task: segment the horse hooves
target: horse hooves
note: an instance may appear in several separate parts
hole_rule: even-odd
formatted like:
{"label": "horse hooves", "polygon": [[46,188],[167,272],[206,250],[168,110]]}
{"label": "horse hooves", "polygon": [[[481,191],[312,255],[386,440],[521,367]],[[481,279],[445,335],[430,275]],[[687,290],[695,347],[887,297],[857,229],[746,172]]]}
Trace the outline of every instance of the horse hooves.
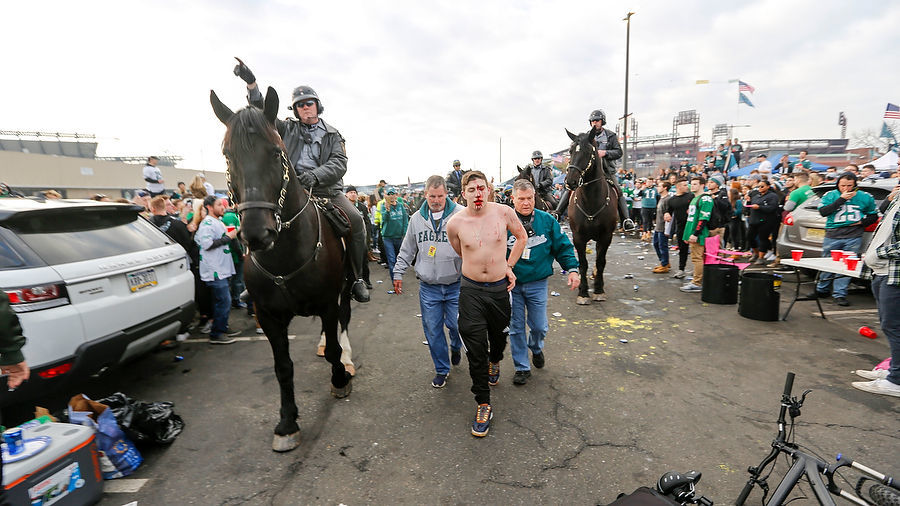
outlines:
{"label": "horse hooves", "polygon": [[301,437],[299,431],[292,434],[282,436],[275,434],[273,440],[273,450],[277,452],[286,452],[297,448],[301,443]]}
{"label": "horse hooves", "polygon": [[345,369],[349,374],[350,372],[351,377],[355,377],[356,373],[356,370],[353,364],[346,365],[345,363]]}
{"label": "horse hooves", "polygon": [[591,298],[578,296],[576,300],[576,304],[581,305],[589,305],[591,302]]}
{"label": "horse hooves", "polygon": [[605,293],[601,293],[597,294],[598,293],[595,293],[591,294],[591,300],[596,301],[606,301],[607,299]]}
{"label": "horse hooves", "polygon": [[334,387],[332,384],[331,390],[331,394],[336,398],[340,399],[349,396],[352,390],[352,383],[348,382],[344,387],[340,388]]}
{"label": "horse hooves", "polygon": [[318,346],[317,349],[316,355],[319,357],[324,357],[325,355],[325,346]]}

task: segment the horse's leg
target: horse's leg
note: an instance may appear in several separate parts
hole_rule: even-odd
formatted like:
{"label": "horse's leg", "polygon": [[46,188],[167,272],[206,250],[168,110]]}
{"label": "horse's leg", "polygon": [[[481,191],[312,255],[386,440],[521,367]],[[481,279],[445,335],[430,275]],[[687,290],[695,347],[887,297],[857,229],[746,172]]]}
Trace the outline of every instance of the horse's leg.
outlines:
{"label": "horse's leg", "polygon": [[606,263],[606,255],[612,239],[612,234],[603,231],[601,235],[596,242],[596,273],[594,283],[594,292],[591,298],[596,301],[603,301],[607,300],[604,290],[604,271]]}
{"label": "horse's leg", "polygon": [[[356,373],[355,366],[352,361],[352,350],[349,339],[348,327],[351,316],[350,298],[350,294],[349,290],[343,290],[340,299],[339,314],[338,318],[340,327],[339,342],[342,348],[341,361],[344,365],[345,369],[354,377]],[[346,286],[353,286],[351,284]]]}
{"label": "horse's leg", "polygon": [[339,305],[337,300],[327,307],[326,314],[321,315],[326,334],[326,343],[325,358],[332,365],[331,390],[332,395],[339,399],[348,396],[351,390],[350,373],[346,371],[345,367],[341,360],[342,351],[340,345],[338,335]]}
{"label": "horse's leg", "polygon": [[588,295],[588,289],[587,272],[588,268],[587,263],[587,257],[586,252],[587,240],[581,236],[581,234],[573,232],[574,245],[578,256],[579,264],[580,282],[578,295],[575,302],[580,305],[585,305],[590,304],[591,300]]}
{"label": "horse's leg", "polygon": [[276,377],[278,381],[281,397],[280,420],[275,429],[273,441],[273,450],[281,452],[292,450],[300,445],[300,429],[297,423],[298,411],[294,395],[293,372],[293,363],[290,356],[287,329],[291,318],[273,314],[258,305],[257,310],[257,315],[260,325],[263,329],[272,349]]}

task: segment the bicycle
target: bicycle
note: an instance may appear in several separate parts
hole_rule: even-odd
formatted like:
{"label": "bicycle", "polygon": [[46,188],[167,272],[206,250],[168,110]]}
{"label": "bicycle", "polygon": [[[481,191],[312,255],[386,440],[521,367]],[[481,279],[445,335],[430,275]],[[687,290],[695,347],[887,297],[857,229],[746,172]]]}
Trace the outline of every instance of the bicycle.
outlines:
{"label": "bicycle", "polygon": [[[802,478],[806,477],[820,505],[836,506],[832,495],[841,497],[861,506],[900,506],[900,484],[892,478],[841,454],[837,455],[836,461],[829,464],[819,457],[799,450],[801,446],[793,441],[795,419],[801,415],[800,409],[811,390],[804,390],[799,399],[791,396],[795,377],[795,373],[789,372],[786,378],[778,420],[778,433],[772,443],[772,450],[758,465],[749,467],[750,477],[735,502],[735,506],[743,506],[754,487],[758,485],[763,491],[762,503],[768,506],[778,506],[791,501],[787,499]],[[664,474],[658,481],[654,491],[642,486],[634,495],[641,491],[645,499],[651,495],[661,504],[698,504],[702,506],[713,506],[713,501],[705,497],[695,495],[695,487],[702,474],[696,471],[681,473],[671,471]],[[774,465],[777,456],[784,454],[792,459],[793,465],[783,477],[767,502],[770,489],[767,480],[773,470],[765,474],[767,466]],[[835,473],[844,481],[848,480],[836,472],[843,467],[850,467],[870,477],[861,476],[854,488],[855,494],[842,489],[834,482]],[[878,481],[870,486],[867,494],[870,500],[861,499],[863,485],[868,481]],[[627,499],[620,496],[613,504],[620,506],[631,504]],[[786,430],[785,414],[790,415],[790,427]],[[634,503],[648,504],[636,498]]]}

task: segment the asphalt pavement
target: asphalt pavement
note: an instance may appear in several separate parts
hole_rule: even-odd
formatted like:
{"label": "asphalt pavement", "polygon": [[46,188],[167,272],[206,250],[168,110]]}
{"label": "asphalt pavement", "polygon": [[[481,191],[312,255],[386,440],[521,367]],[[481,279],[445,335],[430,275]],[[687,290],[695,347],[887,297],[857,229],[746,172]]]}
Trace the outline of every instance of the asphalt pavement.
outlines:
{"label": "asphalt pavement", "polygon": [[[853,294],[849,309],[826,304],[829,320],[814,317],[815,303],[798,302],[787,322],[760,322],[739,317],[736,305],[702,304],[699,294],[680,293],[681,281],[649,271],[657,263],[651,247],[616,235],[607,259],[607,302],[578,307],[558,268],[550,283],[550,323],[545,352],[547,362],[524,387],[512,385],[514,369],[508,350],[502,363],[500,384],[493,388],[494,419],[488,437],[476,438],[469,433],[475,410],[466,359],[453,369],[445,389],[432,388],[433,367],[423,339],[415,276],[406,274],[403,295],[389,295],[388,271],[372,263],[372,302],[354,305],[350,335],[357,372],[350,397],[337,401],[329,394],[329,365],[315,354],[320,322],[298,317],[290,327],[303,444],[284,455],[271,451],[272,432],[278,418],[278,393],[269,345],[255,335],[252,321],[242,310],[232,313],[231,326],[246,329],[239,343],[213,347],[196,335],[175,350],[154,353],[85,387],[95,397],[119,390],[137,399],[173,401],[187,428],[166,448],[145,448],[145,463],[129,478],[107,482],[103,505],[148,504],[523,504],[592,504],[612,502],[619,493],[652,484],[667,470],[703,472],[697,491],[722,504],[733,501],[747,479],[746,467],[758,464],[771,445],[786,372],[796,372],[795,393],[812,388],[795,431],[797,442],[831,460],[839,451],[883,472],[900,476],[896,455],[900,444],[900,399],[861,392],[850,387],[854,369],[869,368],[890,354],[884,336],[872,340],[861,337],[855,328],[864,323],[880,332],[871,295]],[[781,460],[771,485],[789,467]],[[792,284],[782,285],[782,309]]]}

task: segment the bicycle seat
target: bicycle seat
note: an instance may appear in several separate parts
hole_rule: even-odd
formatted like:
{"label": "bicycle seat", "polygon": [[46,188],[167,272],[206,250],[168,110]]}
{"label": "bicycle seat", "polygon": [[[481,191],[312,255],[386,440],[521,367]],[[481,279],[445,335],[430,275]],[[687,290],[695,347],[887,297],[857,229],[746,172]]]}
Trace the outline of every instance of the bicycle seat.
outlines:
{"label": "bicycle seat", "polygon": [[668,495],[687,485],[692,490],[694,485],[699,481],[702,475],[701,472],[692,470],[682,474],[674,471],[670,471],[661,476],[656,485],[657,490],[664,495]]}

